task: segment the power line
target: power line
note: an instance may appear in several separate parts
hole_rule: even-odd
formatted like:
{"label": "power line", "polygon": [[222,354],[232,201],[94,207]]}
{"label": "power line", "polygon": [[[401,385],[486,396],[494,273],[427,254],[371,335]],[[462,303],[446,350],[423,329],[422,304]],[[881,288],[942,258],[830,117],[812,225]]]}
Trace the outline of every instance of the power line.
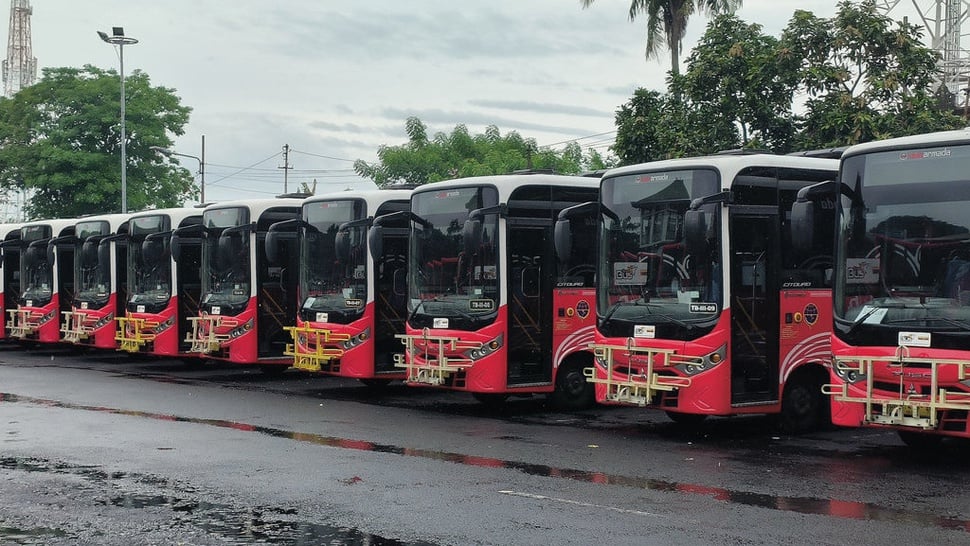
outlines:
{"label": "power line", "polygon": [[326,155],[318,154],[296,150],[291,148],[290,150],[291,152],[310,156],[348,162],[354,162],[357,160],[335,157]]}
{"label": "power line", "polygon": [[565,140],[558,142],[550,143],[552,144],[541,145],[540,148],[546,148],[578,141],[581,140],[613,134],[617,133],[617,130],[613,130],[589,135]]}
{"label": "power line", "polygon": [[245,167],[231,174],[222,177],[217,180],[213,183],[207,184],[211,187],[227,179],[240,173],[253,168],[274,158],[280,155],[282,152],[277,152],[262,160],[255,163],[248,167]]}

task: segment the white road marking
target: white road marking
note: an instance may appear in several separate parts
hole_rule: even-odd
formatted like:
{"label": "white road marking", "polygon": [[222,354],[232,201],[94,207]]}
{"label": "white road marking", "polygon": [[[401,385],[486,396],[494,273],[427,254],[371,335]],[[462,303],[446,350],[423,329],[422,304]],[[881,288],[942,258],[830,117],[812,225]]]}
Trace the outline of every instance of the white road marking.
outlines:
{"label": "white road marking", "polygon": [[543,495],[509,490],[501,490],[497,492],[506,495],[538,500],[543,500],[584,507],[597,508],[620,513],[662,518],[666,519],[670,516],[655,513],[596,504],[584,502],[561,498],[551,497]]}

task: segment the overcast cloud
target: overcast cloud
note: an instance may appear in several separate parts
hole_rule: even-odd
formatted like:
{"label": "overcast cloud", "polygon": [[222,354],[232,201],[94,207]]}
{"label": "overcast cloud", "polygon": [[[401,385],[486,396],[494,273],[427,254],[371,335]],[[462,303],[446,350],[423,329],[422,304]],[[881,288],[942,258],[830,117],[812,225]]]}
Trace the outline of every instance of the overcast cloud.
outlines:
{"label": "overcast cloud", "polygon": [[[373,186],[351,174],[353,159],[375,160],[378,146],[404,143],[404,118],[416,114],[434,131],[448,131],[461,122],[474,133],[494,124],[504,133],[513,130],[544,145],[579,139],[606,151],[602,133],[614,130],[613,113],[640,86],[663,90],[668,62],[644,61],[643,21],[627,21],[628,0],[599,0],[589,9],[581,9],[579,0],[408,0],[346,0],[269,2],[254,0],[31,0],[33,50],[41,67],[96,65],[118,69],[117,51],[97,38],[96,31],[119,26],[141,43],[125,48],[125,71],[146,71],[154,85],[172,88],[193,111],[185,136],[176,139],[175,150],[198,157],[205,134],[207,199],[272,196],[283,191],[282,146],[290,144],[289,191],[300,182],[318,180],[318,191]],[[808,9],[823,17],[834,13],[835,1],[748,0],[738,15],[777,36],[796,9]],[[707,23],[697,16],[691,20],[684,51],[689,51]],[[198,163],[188,158],[182,164],[194,172]]]}

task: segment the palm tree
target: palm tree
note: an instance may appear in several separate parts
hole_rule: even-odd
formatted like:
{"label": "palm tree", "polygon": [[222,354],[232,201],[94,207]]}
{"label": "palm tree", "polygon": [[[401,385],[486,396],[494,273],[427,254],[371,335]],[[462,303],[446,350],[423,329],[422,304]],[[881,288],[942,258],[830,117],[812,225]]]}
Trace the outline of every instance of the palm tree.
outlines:
{"label": "palm tree", "polygon": [[[743,0],[630,0],[629,17],[632,22],[637,16],[643,14],[647,16],[647,33],[646,58],[659,58],[659,53],[664,46],[669,49],[671,57],[671,72],[679,75],[679,61],[688,18],[696,12],[706,11],[712,14],[733,13],[741,4]],[[589,7],[596,0],[580,0],[583,8]]]}

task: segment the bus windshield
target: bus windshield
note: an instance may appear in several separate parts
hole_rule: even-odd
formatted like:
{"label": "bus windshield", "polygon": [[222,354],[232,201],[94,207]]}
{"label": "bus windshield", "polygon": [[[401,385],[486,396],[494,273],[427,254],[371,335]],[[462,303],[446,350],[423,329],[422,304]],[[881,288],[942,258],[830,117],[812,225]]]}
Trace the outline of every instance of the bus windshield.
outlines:
{"label": "bus windshield", "polygon": [[110,248],[108,244],[101,244],[103,239],[110,234],[110,224],[106,221],[88,221],[78,223],[75,228],[76,241],[75,246],[75,264],[76,301],[93,304],[96,309],[108,304],[111,289],[111,279]]}
{"label": "bus windshield", "polygon": [[642,173],[605,179],[601,187],[600,267],[597,294],[597,310],[601,330],[605,335],[630,337],[636,324],[655,325],[655,336],[673,339],[691,339],[703,334],[695,325],[702,323],[712,323],[719,313],[721,303],[718,232],[717,222],[713,221],[714,205],[707,205],[703,210],[710,216],[707,255],[694,257],[685,251],[684,217],[693,199],[717,193],[719,186],[718,174],[714,170],[699,169]]}
{"label": "bus windshield", "polygon": [[51,237],[52,231],[49,226],[29,226],[23,228],[21,239],[25,246],[21,256],[21,282],[23,288],[21,298],[25,305],[36,306],[43,306],[50,302],[53,294],[53,273],[52,264],[48,261],[47,244]]}
{"label": "bus windshield", "polygon": [[[839,234],[837,247],[835,299],[836,333],[853,344],[897,345],[900,331],[940,332],[940,346],[954,342],[954,335],[970,333],[970,211],[970,175],[966,167],[970,158],[970,146],[960,145],[877,152],[845,158],[841,173],[842,195],[839,201]],[[966,348],[966,337],[957,343]]]}
{"label": "bus windshield", "polygon": [[[498,194],[494,188],[474,186],[415,193],[412,198],[412,210],[417,219],[412,224],[411,249],[409,256],[409,305],[410,321],[413,327],[430,327],[435,319],[447,319],[447,328],[470,330],[477,329],[495,320],[499,305],[498,254],[498,237],[499,215],[496,210],[483,210],[498,205]],[[478,220],[475,241],[466,242],[464,238],[465,224],[473,211],[480,211],[473,220]]]}
{"label": "bus windshield", "polygon": [[130,243],[128,249],[128,274],[130,294],[129,303],[135,306],[132,310],[141,312],[158,313],[167,306],[172,295],[171,286],[171,263],[169,243],[170,223],[167,216],[160,215],[132,219],[130,223]]}
{"label": "bus windshield", "polygon": [[300,286],[303,299],[301,314],[304,319],[325,322],[348,323],[362,316],[367,298],[367,268],[366,225],[344,226],[348,222],[363,219],[366,213],[364,201],[355,199],[306,203],[303,214],[307,223],[302,240]]}
{"label": "bus windshield", "polygon": [[251,253],[250,236],[252,232],[248,210],[242,207],[231,207],[218,209],[208,209],[203,213],[204,236],[202,252],[203,275],[202,280],[203,303],[210,308],[217,306],[222,314],[239,314],[249,301],[251,286]]}

